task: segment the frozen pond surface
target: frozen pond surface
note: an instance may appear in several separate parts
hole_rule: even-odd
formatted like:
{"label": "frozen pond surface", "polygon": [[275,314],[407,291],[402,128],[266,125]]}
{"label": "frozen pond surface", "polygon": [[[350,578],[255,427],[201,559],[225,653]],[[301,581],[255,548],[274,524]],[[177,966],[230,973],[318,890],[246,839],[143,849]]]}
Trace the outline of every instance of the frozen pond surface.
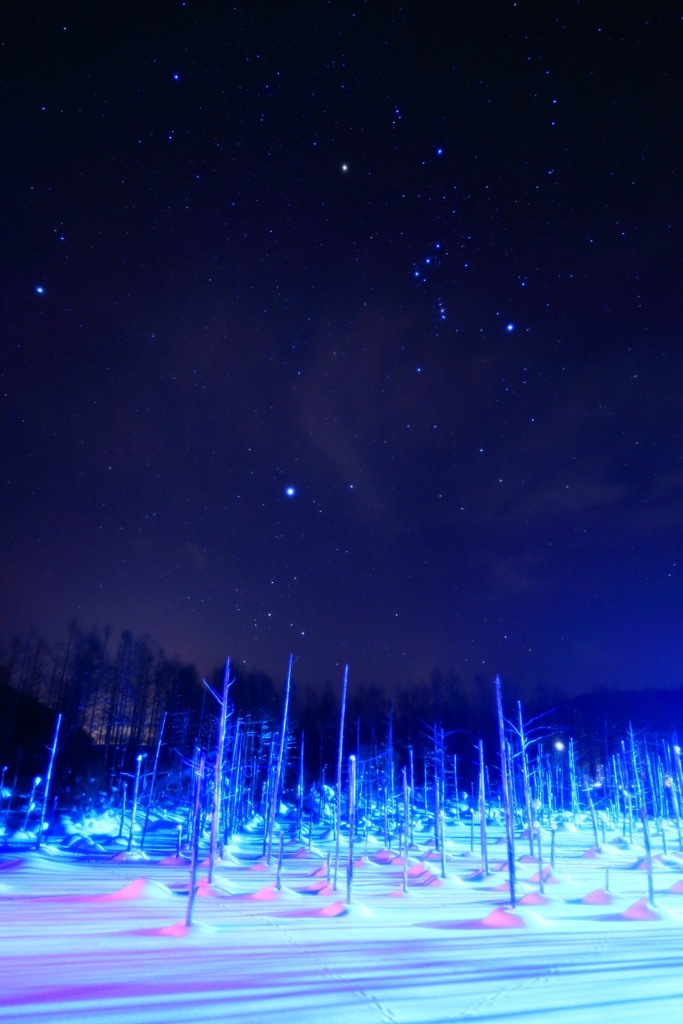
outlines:
{"label": "frozen pond surface", "polygon": [[555,868],[540,894],[537,864],[526,857],[528,843],[517,842],[518,909],[510,910],[504,845],[491,836],[489,877],[481,877],[478,845],[471,851],[469,825],[450,824],[445,880],[428,834],[416,834],[408,865],[408,892],[403,891],[404,867],[397,850],[384,851],[378,837],[357,841],[352,904],[346,902],[345,847],[337,892],[326,882],[326,855],[331,839],[314,835],[313,847],[294,839],[285,844],[281,889],[276,889],[276,864],[264,864],[259,833],[240,835],[226,850],[208,886],[206,865],[200,867],[192,927],[184,927],[189,879],[187,859],[174,857],[173,824],[150,833],[144,856],[115,839],[49,841],[39,853],[16,836],[0,854],[0,1018],[5,1022],[122,1024],[249,1021],[308,1024],[370,1024],[374,1021],[431,1024],[462,1020],[535,1024],[586,1024],[611,1018],[624,1024],[676,1019],[683,1011],[683,857],[672,829],[664,856],[661,836],[653,833],[655,908],[647,904],[648,883],[642,847],[609,830],[603,852],[595,853],[591,828],[558,831]]}

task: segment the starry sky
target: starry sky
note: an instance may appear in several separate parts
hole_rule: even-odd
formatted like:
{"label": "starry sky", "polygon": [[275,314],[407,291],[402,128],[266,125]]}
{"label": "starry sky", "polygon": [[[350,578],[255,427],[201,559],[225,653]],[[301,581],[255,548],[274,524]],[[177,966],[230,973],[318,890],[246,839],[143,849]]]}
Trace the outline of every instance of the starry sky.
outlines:
{"label": "starry sky", "polygon": [[468,679],[500,675],[526,689],[681,685],[683,490],[681,296],[681,16],[674,3],[534,2],[300,2],[27,2],[6,7],[0,21],[3,80],[0,527],[0,644],[33,628],[53,642],[64,638],[68,621],[144,634],[206,673],[228,655],[242,667],[283,678],[291,651],[303,683],[338,682],[347,661],[352,683],[392,686],[426,681],[436,665]]}

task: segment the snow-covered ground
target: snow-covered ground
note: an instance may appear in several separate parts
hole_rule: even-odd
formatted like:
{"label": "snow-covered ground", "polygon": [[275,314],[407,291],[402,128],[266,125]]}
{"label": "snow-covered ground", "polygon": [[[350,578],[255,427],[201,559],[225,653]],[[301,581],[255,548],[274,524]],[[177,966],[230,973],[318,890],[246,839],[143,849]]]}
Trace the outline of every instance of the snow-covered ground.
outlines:
{"label": "snow-covered ground", "polygon": [[150,832],[145,855],[127,853],[121,840],[70,837],[60,842],[50,838],[38,853],[19,835],[0,852],[0,1020],[36,1024],[159,1024],[260,1021],[264,1024],[370,1024],[374,1021],[429,1024],[464,1020],[529,1024],[587,1024],[610,1018],[623,1024],[675,1020],[683,1011],[683,857],[672,829],[664,856],[661,834],[653,833],[655,906],[647,903],[648,883],[642,847],[609,830],[603,852],[595,852],[590,828],[558,830],[556,864],[540,894],[537,864],[528,858],[528,842],[517,841],[518,909],[510,910],[505,854],[498,829],[490,846],[491,876],[481,875],[478,842],[471,851],[469,825],[454,821],[448,828],[446,879],[428,833],[416,833],[408,864],[408,892],[403,892],[404,866],[396,851],[384,850],[378,837],[357,841],[352,902],[347,904],[344,858],[337,892],[325,880],[330,837],[315,834],[313,845],[293,839],[286,841],[281,889],[276,888],[276,864],[265,865],[258,831],[241,835],[226,850],[208,886],[206,865],[200,867],[192,927],[184,927],[189,881],[188,859],[175,857],[173,827]]}

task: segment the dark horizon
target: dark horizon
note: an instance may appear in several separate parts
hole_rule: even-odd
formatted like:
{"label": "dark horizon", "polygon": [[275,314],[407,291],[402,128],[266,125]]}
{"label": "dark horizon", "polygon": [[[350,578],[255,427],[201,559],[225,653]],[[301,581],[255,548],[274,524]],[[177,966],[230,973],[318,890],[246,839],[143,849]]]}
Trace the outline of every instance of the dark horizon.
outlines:
{"label": "dark horizon", "polygon": [[31,629],[58,644],[70,621],[144,634],[206,675],[226,658],[280,682],[293,652],[304,684],[338,683],[347,662],[354,685],[421,683],[437,667],[467,680],[500,676],[524,691],[681,686],[683,500],[680,191],[680,15],[667,3],[633,12],[563,2],[548,9],[522,2],[449,12],[429,1],[390,11],[339,4],[195,6],[173,4],[15,8],[0,22],[6,65],[4,196],[2,402],[0,648]]}

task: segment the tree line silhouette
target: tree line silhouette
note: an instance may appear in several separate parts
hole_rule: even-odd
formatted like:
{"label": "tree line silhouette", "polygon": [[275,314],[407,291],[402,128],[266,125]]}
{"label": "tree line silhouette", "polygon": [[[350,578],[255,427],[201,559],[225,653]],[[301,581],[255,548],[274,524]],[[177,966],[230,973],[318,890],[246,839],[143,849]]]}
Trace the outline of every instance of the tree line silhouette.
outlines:
{"label": "tree line silhouette", "polygon": [[[111,630],[86,629],[72,621],[63,640],[53,646],[37,634],[15,639],[0,656],[0,756],[3,768],[25,780],[42,770],[57,714],[62,716],[59,759],[61,777],[71,779],[71,786],[112,787],[130,769],[140,751],[153,751],[163,726],[164,757],[191,760],[196,743],[210,748],[219,710],[210,693],[220,690],[224,667],[218,665],[204,683],[195,666],[169,656],[147,635],[137,636],[127,630],[115,638]],[[345,722],[347,748],[366,758],[386,748],[419,751],[432,749],[437,733],[446,749],[454,786],[473,793],[477,772],[477,744],[482,740],[489,751],[498,746],[492,681],[479,677],[467,682],[452,672],[434,669],[429,678],[415,685],[398,687],[389,682],[354,687],[352,664]],[[587,687],[585,692],[573,697],[549,690],[524,697],[524,712],[530,719],[542,716],[543,736],[572,735],[584,770],[591,774],[629,726],[670,736],[683,706],[681,689],[619,692]],[[288,728],[292,746],[305,735],[305,770],[310,778],[330,777],[335,762],[342,680],[298,687],[295,668]],[[283,688],[263,672],[237,673],[230,692],[232,720],[247,722],[267,735],[278,730]],[[510,706],[521,697],[513,683],[506,683],[506,699]]]}

